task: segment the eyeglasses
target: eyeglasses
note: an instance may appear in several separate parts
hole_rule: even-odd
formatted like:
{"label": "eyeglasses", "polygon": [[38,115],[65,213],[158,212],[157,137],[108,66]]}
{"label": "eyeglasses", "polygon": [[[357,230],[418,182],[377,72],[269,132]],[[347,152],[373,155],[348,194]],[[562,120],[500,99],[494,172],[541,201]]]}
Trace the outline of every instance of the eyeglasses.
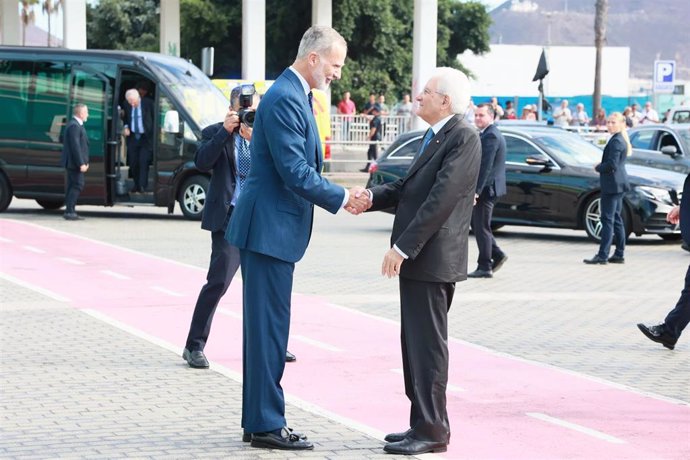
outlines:
{"label": "eyeglasses", "polygon": [[426,87],[423,90],[423,94],[425,95],[438,94],[442,96],[446,96],[446,94],[437,91],[433,91]]}

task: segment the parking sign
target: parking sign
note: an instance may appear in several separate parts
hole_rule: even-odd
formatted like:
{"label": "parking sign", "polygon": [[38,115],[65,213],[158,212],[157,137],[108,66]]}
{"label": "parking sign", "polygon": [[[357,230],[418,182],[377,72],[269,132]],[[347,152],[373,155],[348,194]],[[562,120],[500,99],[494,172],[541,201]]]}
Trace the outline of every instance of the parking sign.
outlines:
{"label": "parking sign", "polygon": [[675,76],[676,62],[672,60],[657,60],[654,64],[654,93],[672,93],[675,85]]}

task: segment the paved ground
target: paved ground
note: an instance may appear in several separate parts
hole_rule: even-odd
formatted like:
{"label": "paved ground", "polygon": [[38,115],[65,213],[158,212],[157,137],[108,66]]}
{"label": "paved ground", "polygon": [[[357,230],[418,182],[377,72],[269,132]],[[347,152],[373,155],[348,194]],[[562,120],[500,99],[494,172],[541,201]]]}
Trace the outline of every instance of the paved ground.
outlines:
{"label": "paved ground", "polygon": [[[196,372],[184,366],[177,348],[165,343],[158,343],[70,307],[50,296],[22,286],[14,279],[0,281],[2,351],[0,361],[0,458],[98,457],[185,458],[286,458],[294,455],[253,450],[239,442],[240,386],[232,372]],[[450,336],[496,351],[561,368],[676,401],[690,402],[690,340],[684,336],[673,353],[646,340],[635,328],[635,322],[660,320],[677,299],[690,254],[655,237],[632,238],[624,266],[589,267],[580,262],[596,252],[581,232],[510,228],[498,233],[499,242],[511,258],[493,280],[472,280],[459,284],[450,318]],[[377,213],[356,218],[319,212],[311,246],[304,260],[297,265],[294,291],[322,297],[333,303],[397,322],[397,282],[378,277],[380,261],[386,249],[392,217]],[[44,212],[28,201],[18,200],[0,217],[30,222],[202,268],[208,263],[209,235],[179,216],[167,216],[160,210],[84,208],[85,222],[63,222],[59,213]],[[309,412],[299,401],[288,408],[292,425],[308,428],[310,436],[319,443],[317,451],[297,455],[318,458],[380,458],[382,442],[337,417]],[[679,436],[690,431],[690,420],[679,428]],[[470,260],[477,256],[473,244]]]}

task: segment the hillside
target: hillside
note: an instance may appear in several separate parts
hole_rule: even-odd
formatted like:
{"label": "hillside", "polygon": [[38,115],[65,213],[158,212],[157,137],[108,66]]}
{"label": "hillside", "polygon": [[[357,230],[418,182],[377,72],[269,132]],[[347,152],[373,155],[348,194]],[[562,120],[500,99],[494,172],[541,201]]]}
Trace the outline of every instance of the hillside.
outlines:
{"label": "hillside", "polygon": [[[641,78],[652,78],[654,59],[675,59],[677,63],[676,79],[690,80],[690,34],[687,27],[690,22],[690,0],[678,0],[651,1],[646,0],[610,0],[606,35],[608,44],[612,46],[629,46],[631,51],[630,77]],[[494,21],[490,29],[491,43],[547,45],[549,40],[551,45],[594,45],[594,0],[509,0],[489,13]]]}

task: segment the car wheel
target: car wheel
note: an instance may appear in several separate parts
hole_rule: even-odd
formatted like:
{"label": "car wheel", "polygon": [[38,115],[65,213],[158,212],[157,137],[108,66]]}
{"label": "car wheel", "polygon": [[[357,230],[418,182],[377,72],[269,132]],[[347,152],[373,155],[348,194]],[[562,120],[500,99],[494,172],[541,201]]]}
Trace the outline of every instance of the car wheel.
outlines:
{"label": "car wheel", "polygon": [[50,210],[55,210],[60,208],[64,205],[64,201],[60,201],[41,199],[37,199],[36,201],[39,205],[45,209]]}
{"label": "car wheel", "polygon": [[205,203],[209,184],[209,179],[201,175],[197,175],[191,177],[185,181],[179,193],[178,201],[180,205],[182,212],[186,218],[194,220],[200,220]]}
{"label": "car wheel", "polygon": [[[583,214],[583,226],[589,239],[598,243],[601,241],[601,224],[600,195],[595,195],[586,203]],[[627,209],[624,205],[622,214],[625,230],[626,241],[632,232],[631,227],[632,229],[631,220]]]}
{"label": "car wheel", "polygon": [[2,172],[0,172],[0,212],[5,211],[8,207],[12,199],[12,191],[8,180]]}

